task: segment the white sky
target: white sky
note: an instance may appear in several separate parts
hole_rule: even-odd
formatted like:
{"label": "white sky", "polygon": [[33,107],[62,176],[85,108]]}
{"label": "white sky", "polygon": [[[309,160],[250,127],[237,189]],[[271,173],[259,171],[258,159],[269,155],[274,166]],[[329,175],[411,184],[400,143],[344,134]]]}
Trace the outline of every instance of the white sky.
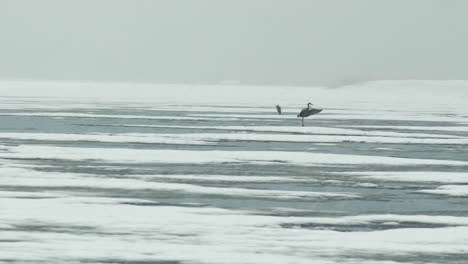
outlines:
{"label": "white sky", "polygon": [[335,86],[357,81],[384,79],[468,79],[468,1],[458,0],[226,0],[0,0],[0,79],[28,79],[184,83],[217,83],[224,80],[238,80],[242,83],[259,84],[324,85]]}

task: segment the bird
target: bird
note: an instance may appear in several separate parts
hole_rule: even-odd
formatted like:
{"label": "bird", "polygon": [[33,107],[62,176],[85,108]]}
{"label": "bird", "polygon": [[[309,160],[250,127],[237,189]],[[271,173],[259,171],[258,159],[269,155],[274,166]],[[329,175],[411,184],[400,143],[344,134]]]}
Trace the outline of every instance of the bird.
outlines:
{"label": "bird", "polygon": [[307,107],[302,109],[300,113],[296,116],[302,118],[301,121],[302,126],[304,126],[304,118],[309,116],[312,115],[319,113],[323,110],[321,109],[315,109],[310,107],[313,105],[313,104],[309,102],[307,105]]}
{"label": "bird", "polygon": [[282,113],[282,111],[280,105],[276,105],[276,109],[279,115],[283,114]]}

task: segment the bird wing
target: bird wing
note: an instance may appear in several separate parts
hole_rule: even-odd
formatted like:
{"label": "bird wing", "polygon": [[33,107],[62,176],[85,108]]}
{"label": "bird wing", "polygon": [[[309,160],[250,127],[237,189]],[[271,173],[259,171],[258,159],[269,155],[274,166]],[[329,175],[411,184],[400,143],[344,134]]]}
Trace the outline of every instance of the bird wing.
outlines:
{"label": "bird wing", "polygon": [[323,110],[321,109],[310,109],[308,112],[309,115],[311,115],[319,113]]}
{"label": "bird wing", "polygon": [[308,109],[307,108],[303,108],[299,114],[298,113],[297,117],[303,117],[307,111]]}

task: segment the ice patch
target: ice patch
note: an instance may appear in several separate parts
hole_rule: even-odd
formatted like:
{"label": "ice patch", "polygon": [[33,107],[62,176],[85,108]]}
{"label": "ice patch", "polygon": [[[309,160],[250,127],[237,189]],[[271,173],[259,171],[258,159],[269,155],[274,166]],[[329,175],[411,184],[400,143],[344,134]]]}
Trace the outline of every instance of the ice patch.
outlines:
{"label": "ice patch", "polygon": [[138,115],[117,115],[95,114],[84,113],[68,112],[4,112],[0,114],[0,116],[17,116],[40,117],[60,117],[83,118],[98,118],[121,119],[137,119],[160,120],[181,120],[200,121],[209,120],[228,121],[232,121],[239,120],[239,118],[217,118],[201,117],[179,116],[160,116]]}
{"label": "ice patch", "polygon": [[353,225],[360,224],[362,225],[374,223],[386,223],[391,222],[396,223],[409,222],[425,224],[436,224],[460,226],[468,226],[468,217],[447,216],[417,215],[382,214],[371,214],[367,215],[348,216],[336,217],[314,217],[308,218],[302,217],[293,217],[291,221],[287,221],[287,223],[309,223],[341,225]]}
{"label": "ice patch", "polygon": [[[316,119],[320,120],[327,119],[360,120],[384,120],[407,121],[420,121],[443,122],[466,122],[468,118],[462,117],[444,116],[421,114],[408,113],[402,114],[392,114],[384,113],[374,114],[373,112],[369,112],[366,114],[357,115],[353,114],[326,114],[326,110],[319,114],[313,116],[311,119]],[[191,114],[190,116],[200,117],[223,118],[244,118],[267,119],[289,119],[297,117],[294,115],[269,115],[247,114]],[[298,112],[301,110],[299,108]]]}
{"label": "ice patch", "polygon": [[78,174],[64,173],[56,173],[40,172],[36,171],[33,178],[30,174],[23,172],[28,176],[24,177],[17,175],[14,177],[4,177],[0,178],[0,186],[30,187],[63,188],[68,188],[72,187],[77,188],[114,189],[135,190],[148,190],[192,193],[208,195],[214,195],[244,197],[279,199],[306,199],[329,198],[336,198],[340,199],[347,198],[357,198],[358,195],[343,193],[293,191],[252,189],[236,188],[229,187],[225,188],[221,187],[208,187],[191,184],[157,182],[134,179],[106,178],[90,177],[91,176],[84,177]]}
{"label": "ice patch", "polygon": [[208,144],[223,141],[255,141],[278,142],[336,142],[382,143],[395,144],[454,144],[459,145],[464,144],[468,144],[468,138],[422,138],[400,137],[374,136],[359,136],[337,135],[295,135],[273,134],[265,134],[243,133],[238,134],[228,133],[205,133],[199,134],[195,133],[179,134],[160,134],[138,133],[115,134],[111,135],[101,134],[90,134],[86,135],[74,134],[40,134],[18,133],[3,133],[3,138],[32,139],[42,139],[47,140],[54,137],[66,141],[75,141],[79,140],[90,141],[115,142],[133,142],[150,143],[173,144]]}
{"label": "ice patch", "polygon": [[225,134],[215,133],[213,134],[206,133],[202,134],[177,134],[159,135],[171,138],[180,138],[190,140],[221,141],[259,141],[282,142],[326,142],[328,143],[332,142],[336,143],[341,142],[375,143],[400,144],[448,144],[461,145],[468,144],[468,138],[422,138],[400,137],[368,136],[327,135],[290,135],[268,134],[253,134],[249,133],[235,134]]}
{"label": "ice patch", "polygon": [[397,149],[391,148],[386,148],[380,147],[378,148],[374,148],[374,150],[384,150],[395,151],[399,151]]}
{"label": "ice patch", "polygon": [[438,138],[459,138],[458,136],[430,134],[414,133],[404,133],[388,131],[366,131],[353,129],[349,129],[329,127],[310,127],[288,126],[178,126],[156,125],[123,124],[120,126],[129,127],[161,128],[189,129],[206,130],[249,131],[250,132],[269,132],[292,133],[308,134],[331,135],[344,135],[371,136],[394,137],[415,137]]}
{"label": "ice patch", "polygon": [[321,182],[325,183],[338,184],[344,183],[344,181],[336,180],[325,180]]}
{"label": "ice patch", "polygon": [[457,145],[468,144],[468,138],[409,138],[370,136],[308,135],[292,135],[270,134],[252,134],[248,133],[240,134],[224,134],[220,133],[208,134],[210,133],[198,134],[191,133],[185,134],[161,134],[139,133],[105,134],[69,134],[47,133],[0,133],[0,139],[31,140],[54,141],[84,141],[114,143],[138,143],[161,144],[196,145],[212,145],[224,141],[243,141],[288,142],[347,142],[370,143],[407,144],[452,144]]}
{"label": "ice patch", "polygon": [[272,164],[286,164],[306,166],[337,164],[347,165],[356,164],[404,165],[467,165],[468,162],[447,160],[420,159],[400,158],[375,156],[332,154],[305,152],[295,152],[255,151],[200,151],[178,150],[153,150],[143,149],[103,148],[84,148],[41,146],[22,145],[18,146],[7,147],[10,152],[0,152],[0,158],[33,159],[83,160],[96,160],[115,163],[185,163],[190,164],[223,163]]}
{"label": "ice patch", "polygon": [[414,130],[433,131],[456,132],[468,132],[468,126],[401,126],[397,125],[393,126],[388,126],[360,125],[358,126],[346,126],[344,127],[361,128],[367,128],[384,129],[388,129],[409,130]]}
{"label": "ice patch", "polygon": [[358,183],[353,186],[359,187],[372,188],[377,188],[378,186],[377,184],[371,183]]}
{"label": "ice patch", "polygon": [[432,190],[423,190],[417,191],[421,193],[444,195],[459,197],[468,197],[468,185],[444,185]]}
{"label": "ice patch", "polygon": [[227,175],[132,175],[132,177],[135,177],[147,179],[162,179],[175,180],[198,181],[210,181],[217,182],[215,181],[226,182],[261,182],[265,183],[276,182],[316,182],[317,180],[309,178],[301,177],[279,176],[249,176]]}
{"label": "ice patch", "polygon": [[173,106],[169,105],[165,106],[156,106],[148,106],[147,110],[164,111],[173,111],[196,112],[208,112],[237,113],[276,113],[276,109],[273,107],[253,107],[219,106],[209,106],[189,105],[177,106],[179,105]]}
{"label": "ice patch", "polygon": [[367,171],[365,172],[347,172],[343,174],[348,175],[354,175],[359,176],[362,178],[373,179],[385,181],[406,182],[430,182],[453,183],[468,183],[468,173],[464,172],[448,172],[426,171],[407,171],[395,172]]}
{"label": "ice patch", "polygon": [[13,198],[49,198],[66,197],[66,195],[62,193],[52,192],[35,192],[15,191],[6,191],[0,190],[0,197]]}
{"label": "ice patch", "polygon": [[69,134],[47,133],[0,133],[0,139],[30,140],[51,141],[88,141],[95,142],[118,143],[138,143],[161,144],[171,144],[194,145],[204,145],[215,144],[202,140],[192,139],[181,137],[175,137],[171,135],[165,135],[138,133],[116,134]]}

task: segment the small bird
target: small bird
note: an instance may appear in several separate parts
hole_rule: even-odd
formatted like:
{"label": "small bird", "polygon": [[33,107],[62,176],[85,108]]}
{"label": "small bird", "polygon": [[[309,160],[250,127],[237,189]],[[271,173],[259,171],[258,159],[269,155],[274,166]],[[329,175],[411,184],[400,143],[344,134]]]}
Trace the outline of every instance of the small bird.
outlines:
{"label": "small bird", "polygon": [[283,114],[282,113],[282,111],[280,105],[276,105],[276,109],[279,115]]}
{"label": "small bird", "polygon": [[310,107],[313,105],[313,104],[309,102],[307,105],[307,107],[302,109],[300,113],[296,116],[302,118],[301,121],[302,126],[304,126],[304,118],[309,116],[312,115],[319,113],[323,110],[321,109],[315,109]]}

